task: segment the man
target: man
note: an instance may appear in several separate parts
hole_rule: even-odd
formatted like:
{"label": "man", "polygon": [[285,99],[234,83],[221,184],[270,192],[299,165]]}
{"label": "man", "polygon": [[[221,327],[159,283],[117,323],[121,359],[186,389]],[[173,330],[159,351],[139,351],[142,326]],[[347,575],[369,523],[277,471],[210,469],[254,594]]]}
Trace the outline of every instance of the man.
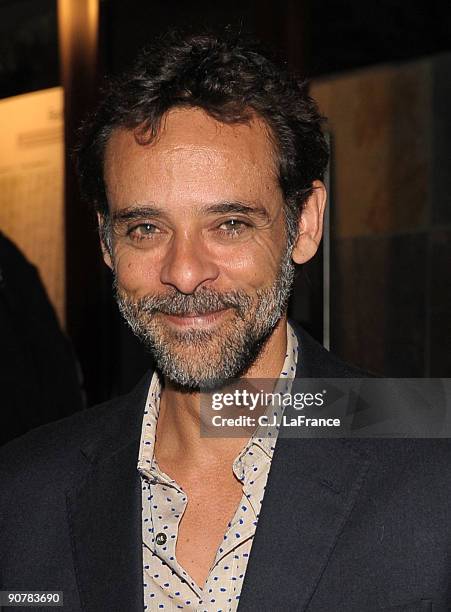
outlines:
{"label": "man", "polygon": [[224,611],[443,610],[451,603],[450,492],[451,452],[447,441],[264,438],[259,427],[247,438],[201,436],[200,389],[214,389],[232,379],[353,378],[362,374],[328,353],[285,316],[295,263],[302,264],[314,255],[320,242],[326,195],[322,180],[328,157],[319,113],[303,87],[246,43],[204,36],[166,39],[142,56],[132,71],[111,86],[85,133],[79,153],[82,187],[97,209],[104,260],[114,270],[118,305],[134,331],[149,347],[157,364],[131,394],[36,431],[2,450],[2,589],[62,590],[68,610],[220,610]]}
{"label": "man", "polygon": [[0,334],[1,342],[0,365],[0,385],[2,392],[0,423],[0,446],[38,426],[74,413],[84,407],[81,383],[76,360],[72,347],[60,327],[56,314],[47,294],[36,267],[28,261],[13,242],[0,231]]}

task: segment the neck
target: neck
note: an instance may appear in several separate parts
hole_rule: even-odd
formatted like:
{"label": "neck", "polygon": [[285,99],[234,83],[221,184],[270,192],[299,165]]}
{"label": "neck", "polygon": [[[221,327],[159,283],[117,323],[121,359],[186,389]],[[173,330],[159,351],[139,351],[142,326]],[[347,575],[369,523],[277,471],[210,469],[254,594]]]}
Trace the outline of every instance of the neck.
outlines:
{"label": "neck", "polygon": [[[199,468],[206,464],[222,464],[226,461],[233,461],[250,437],[237,438],[221,437],[201,437],[200,432],[201,428],[200,393],[184,393],[172,385],[169,381],[165,380],[165,385],[160,401],[160,408],[157,426],[157,435],[155,453],[159,463],[176,464],[181,460],[184,464]],[[274,379],[279,376],[285,359],[287,340],[286,328],[288,323],[285,315],[279,321],[257,358],[246,373],[246,378],[253,379]]]}

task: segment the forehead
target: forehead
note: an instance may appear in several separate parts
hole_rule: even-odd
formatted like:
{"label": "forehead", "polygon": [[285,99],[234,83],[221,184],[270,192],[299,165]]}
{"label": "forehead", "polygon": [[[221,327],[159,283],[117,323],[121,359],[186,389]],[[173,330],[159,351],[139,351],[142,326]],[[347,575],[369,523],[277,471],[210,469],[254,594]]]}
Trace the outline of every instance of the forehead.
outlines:
{"label": "forehead", "polygon": [[[259,197],[261,193],[278,187],[274,150],[268,127],[262,119],[254,117],[246,123],[225,124],[216,120],[200,109],[194,108],[173,109],[163,118],[161,127],[155,139],[149,144],[139,144],[132,130],[118,129],[114,131],[107,144],[105,152],[105,179],[109,201],[119,204],[126,191],[128,199],[142,199],[143,195],[137,193],[147,187],[157,192],[163,189],[173,191],[193,191],[197,198],[200,191],[210,198],[221,195],[213,192],[225,189],[239,191],[242,197]],[[162,197],[163,193],[155,193],[155,198]]]}

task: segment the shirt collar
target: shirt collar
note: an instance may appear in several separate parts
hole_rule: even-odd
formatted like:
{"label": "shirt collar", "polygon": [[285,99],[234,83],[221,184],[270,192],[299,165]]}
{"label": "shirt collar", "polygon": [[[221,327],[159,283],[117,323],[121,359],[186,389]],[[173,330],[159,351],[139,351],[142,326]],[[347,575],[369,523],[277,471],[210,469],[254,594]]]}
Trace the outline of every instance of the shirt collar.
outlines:
{"label": "shirt collar", "polygon": [[[278,379],[273,392],[282,394],[290,392],[292,382],[295,377],[298,357],[298,339],[291,325],[287,321],[287,343],[285,359]],[[252,445],[259,447],[270,461],[273,454],[278,433],[278,427],[267,427],[260,426],[255,430],[253,435],[245,446],[237,459],[243,458]],[[284,405],[276,405],[274,406],[268,406],[266,413],[269,415],[274,414],[279,421],[284,409]]]}

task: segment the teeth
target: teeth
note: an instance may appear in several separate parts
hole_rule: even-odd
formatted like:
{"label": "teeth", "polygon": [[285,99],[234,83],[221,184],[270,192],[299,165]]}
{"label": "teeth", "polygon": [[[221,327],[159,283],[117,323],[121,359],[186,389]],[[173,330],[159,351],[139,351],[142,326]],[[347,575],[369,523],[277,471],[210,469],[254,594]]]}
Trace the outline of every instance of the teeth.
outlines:
{"label": "teeth", "polygon": [[196,313],[193,313],[181,314],[175,316],[189,317],[193,317],[204,316],[212,314],[216,314],[214,313],[218,311],[213,311],[215,312]]}

